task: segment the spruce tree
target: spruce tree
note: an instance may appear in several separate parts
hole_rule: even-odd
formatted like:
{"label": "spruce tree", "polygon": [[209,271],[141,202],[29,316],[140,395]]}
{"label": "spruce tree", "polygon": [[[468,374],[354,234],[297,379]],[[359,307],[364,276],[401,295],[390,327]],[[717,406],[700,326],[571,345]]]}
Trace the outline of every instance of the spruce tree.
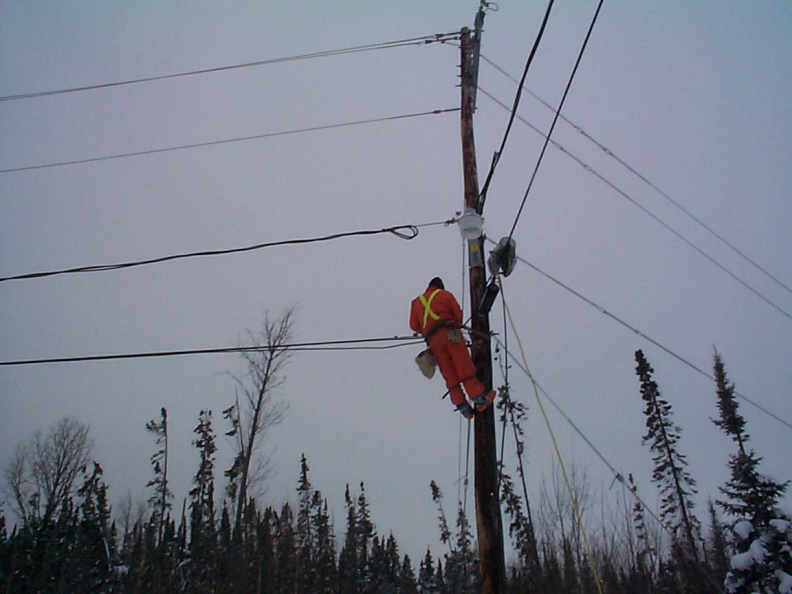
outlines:
{"label": "spruce tree", "polygon": [[688,464],[685,456],[679,452],[677,447],[682,429],[671,420],[672,411],[670,403],[661,397],[657,383],[652,380],[653,369],[649,364],[642,351],[638,350],[634,355],[637,363],[636,372],[641,383],[640,391],[645,404],[646,427],[647,431],[643,438],[643,444],[649,443],[653,455],[654,469],[652,479],[658,486],[662,496],[660,514],[662,520],[667,528],[674,536],[673,546],[680,557],[676,565],[681,569],[688,568],[690,562],[699,563],[700,524],[693,512],[694,505],[692,497],[696,492],[694,480],[686,469]]}
{"label": "spruce tree", "polygon": [[296,526],[297,570],[298,591],[312,591],[315,583],[314,551],[315,547],[311,517],[314,490],[308,478],[309,469],[305,455],[302,453],[300,476],[297,489],[299,496],[299,505]]}
{"label": "spruce tree", "polygon": [[445,577],[447,586],[451,591],[460,593],[471,592],[478,592],[480,587],[478,581],[478,559],[473,546],[473,537],[467,517],[462,506],[459,504],[457,514],[455,547],[452,554],[447,558]]}
{"label": "spruce tree", "polygon": [[345,502],[347,513],[346,531],[344,545],[340,553],[339,560],[339,585],[340,591],[345,592],[357,591],[358,583],[359,569],[358,543],[359,539],[358,518],[355,503],[350,493],[349,486],[347,483],[345,493]]}
{"label": "spruce tree", "polygon": [[86,472],[83,486],[76,492],[82,500],[80,506],[80,519],[75,550],[80,561],[79,576],[77,582],[82,585],[76,589],[92,590],[101,589],[111,590],[113,586],[113,570],[117,555],[116,546],[115,529],[111,521],[111,511],[107,499],[107,486],[102,479],[103,468],[95,461],[91,473]]}
{"label": "spruce tree", "polygon": [[745,429],[746,421],[740,414],[734,386],[728,380],[721,356],[715,352],[714,373],[717,389],[719,418],[712,421],[735,442],[738,451],[729,458],[730,479],[720,490],[727,497],[717,502],[722,509],[733,518],[732,530],[735,553],[731,560],[731,569],[727,575],[724,583],[728,592],[779,591],[792,589],[792,519],[776,506],[789,486],[789,481],[781,483],[760,474],[758,466],[762,459],[746,446],[750,438]]}
{"label": "spruce tree", "polygon": [[275,536],[276,564],[276,583],[278,592],[290,593],[297,590],[297,555],[298,549],[294,521],[294,514],[290,505],[287,501],[282,507],[276,524],[277,528]]}
{"label": "spruce tree", "polygon": [[373,542],[376,532],[370,516],[369,505],[365,493],[365,487],[363,481],[360,484],[360,493],[357,500],[357,517],[358,539],[357,543],[358,553],[359,581],[360,591],[369,592],[373,592],[371,585],[373,576],[371,566],[370,559]]}
{"label": "spruce tree", "polygon": [[729,564],[728,547],[727,537],[725,527],[721,522],[718,516],[714,502],[710,500],[708,505],[708,509],[710,518],[710,528],[706,551],[707,551],[707,564],[710,574],[717,580],[722,583],[728,571]]}
{"label": "spruce tree", "polygon": [[199,454],[199,466],[193,481],[194,488],[189,492],[190,498],[190,587],[195,592],[211,591],[214,586],[214,578],[216,558],[217,536],[214,500],[214,464],[216,449],[215,438],[212,426],[212,410],[202,410],[199,415],[199,421],[194,430],[196,437],[192,442]]}
{"label": "spruce tree", "polygon": [[509,526],[509,534],[518,557],[520,565],[515,572],[515,580],[521,584],[536,583],[541,580],[538,552],[534,529],[530,517],[523,512],[523,498],[515,492],[511,476],[505,473],[501,473],[501,503],[505,505],[504,511],[511,519]]}
{"label": "spruce tree", "polygon": [[433,557],[430,549],[427,549],[426,554],[420,564],[418,579],[418,592],[421,594],[438,594],[440,591],[437,579]]}
{"label": "spruce tree", "polygon": [[158,448],[151,458],[151,462],[155,476],[146,486],[153,488],[153,492],[149,499],[149,503],[152,507],[151,522],[156,527],[157,543],[162,541],[167,514],[171,507],[170,501],[173,496],[168,486],[168,435],[167,410],[163,407],[161,411],[161,421],[150,420],[146,425],[146,430],[154,434]]}
{"label": "spruce tree", "polygon": [[400,568],[397,586],[397,591],[401,594],[416,594],[418,591],[418,586],[414,570],[412,564],[411,558],[405,554]]}
{"label": "spruce tree", "polygon": [[322,498],[320,491],[315,491],[313,497],[311,523],[315,537],[313,558],[314,568],[314,592],[328,593],[333,592],[336,578],[336,564],[335,557],[336,553],[334,532],[328,509],[328,501]]}

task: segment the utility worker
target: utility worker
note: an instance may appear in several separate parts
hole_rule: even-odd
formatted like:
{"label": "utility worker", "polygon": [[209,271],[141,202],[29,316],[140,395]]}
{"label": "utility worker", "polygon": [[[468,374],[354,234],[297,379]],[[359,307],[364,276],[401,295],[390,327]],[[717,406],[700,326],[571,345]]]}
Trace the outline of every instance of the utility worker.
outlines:
{"label": "utility worker", "polygon": [[[483,411],[492,403],[496,394],[494,390],[488,393],[483,383],[476,378],[476,369],[461,332],[463,317],[461,308],[452,293],[445,290],[443,282],[439,277],[434,277],[425,292],[414,299],[411,304],[410,319],[410,328],[423,336],[445,380],[452,403],[463,416],[468,419],[472,418],[474,411]],[[465,396],[462,385],[472,401],[472,407]]]}

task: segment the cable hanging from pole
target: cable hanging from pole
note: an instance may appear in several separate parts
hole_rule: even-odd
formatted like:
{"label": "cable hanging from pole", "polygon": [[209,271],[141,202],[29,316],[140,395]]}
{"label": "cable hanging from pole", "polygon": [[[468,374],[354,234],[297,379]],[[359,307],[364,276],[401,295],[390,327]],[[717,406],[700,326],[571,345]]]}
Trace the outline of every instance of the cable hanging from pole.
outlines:
{"label": "cable hanging from pole", "polygon": [[[586,303],[640,337],[644,339],[696,372],[714,382],[715,378],[710,374],[637,328],[623,320],[603,307],[525,259],[517,256],[518,260],[568,292]],[[735,391],[735,395],[788,428],[792,430],[792,423],[784,419],[746,396]]]}
{"label": "cable hanging from pole", "polygon": [[390,49],[415,45],[426,45],[437,42],[444,43],[449,40],[459,39],[459,32],[448,33],[380,43],[311,53],[224,66],[150,77],[107,83],[53,90],[12,95],[0,96],[0,102],[42,97],[102,89],[177,78],[262,66],[319,58],[385,49]]}
{"label": "cable hanging from pole", "polygon": [[[593,444],[572,420],[537,382],[528,366],[523,347],[504,297],[503,302],[521,354],[522,364],[518,361],[517,365],[528,377],[533,387],[541,411],[548,428],[561,468],[566,483],[581,532],[589,557],[589,565],[599,591],[602,594],[598,572],[591,558],[591,550],[580,512],[562,460],[558,446],[548,417],[539,397],[539,391],[544,395],[593,451],[605,464],[614,475],[614,482],[618,480],[658,523],[660,527],[673,536],[672,530],[661,521],[638,495],[637,490],[627,486],[624,478]],[[718,585],[706,569],[698,561],[694,562],[707,580],[714,585]],[[503,344],[500,340],[496,339],[499,344]]]}
{"label": "cable hanging from pole", "polygon": [[[185,356],[248,353],[253,352],[268,351],[273,348],[269,345],[248,346],[144,352],[32,359],[0,361],[0,367],[25,366],[60,363],[69,363],[135,359],[146,359]],[[422,343],[424,339],[413,336],[395,336],[391,337],[323,341],[296,343],[279,345],[276,350],[283,351],[332,351],[355,350],[388,350]]]}
{"label": "cable hanging from pole", "polygon": [[0,174],[26,171],[81,164],[168,152],[233,143],[254,140],[341,128],[434,115],[461,111],[460,108],[448,108],[407,114],[317,126],[312,127],[279,132],[268,133],[183,145],[96,157],[28,166],[0,169]]}
{"label": "cable hanging from pole", "polygon": [[[592,143],[608,156],[613,159],[666,200],[735,253],[787,292],[792,294],[792,287],[785,283],[715,230],[678,201],[673,198],[668,194],[607,147],[592,136],[580,126],[562,114],[559,116],[579,134]],[[523,83],[511,75],[492,60],[483,54],[480,55],[482,59],[513,82],[522,86]],[[551,111],[556,111],[551,105],[529,88],[525,86],[524,90]],[[479,90],[506,110],[509,108],[485,90],[480,88]],[[551,143],[574,159],[579,160],[552,140]],[[523,118],[518,118],[541,135],[543,133],[532,125]],[[580,163],[589,171],[589,167]]]}
{"label": "cable hanging from pole", "polygon": [[268,248],[290,245],[301,245],[328,241],[357,236],[370,236],[389,233],[403,240],[411,240],[418,236],[419,228],[441,224],[447,226],[453,223],[454,219],[446,221],[413,225],[403,225],[384,228],[337,233],[318,237],[284,240],[257,244],[244,247],[193,252],[165,256],[143,260],[112,264],[83,266],[68,269],[40,272],[36,272],[4,277],[0,277],[0,282],[35,279],[61,275],[110,271],[149,265],[190,258],[218,256],[255,251]]}
{"label": "cable hanging from pole", "polygon": [[599,15],[604,0],[600,0],[579,53],[573,69],[566,86],[564,93],[556,111],[555,116],[546,137],[546,139],[529,182],[508,237],[511,239],[513,235],[533,184],[555,127],[577,71]]}
{"label": "cable hanging from pole", "polygon": [[533,386],[537,402],[546,424],[556,453],[575,513],[575,517],[582,535],[587,554],[590,570],[594,579],[599,594],[603,594],[599,573],[594,563],[591,546],[583,522],[576,495],[571,485],[560,451],[556,438],[538,391],[537,384],[528,366],[523,346],[515,325],[505,298],[505,294],[502,293],[502,299],[507,316],[519,348],[524,368]]}
{"label": "cable hanging from pole", "polygon": [[554,0],[550,0],[547,7],[540,29],[525,65],[522,77],[511,109],[511,113],[499,150],[494,153],[492,162],[484,184],[479,196],[479,213],[486,202],[486,195],[496,167],[504,149],[517,112],[521,97],[523,87],[527,77],[528,72],[544,33],[550,15]]}
{"label": "cable hanging from pole", "polygon": [[[792,314],[759,291],[684,235],[640,203],[628,193],[620,188],[588,164],[583,161],[558,142],[551,139],[539,129],[524,118],[517,116],[520,120],[551,143],[555,148],[573,160],[584,169],[599,179],[611,188],[653,220],[718,268],[784,316],[792,320]],[[506,105],[495,97],[484,88],[479,88],[482,93],[504,109],[509,109]],[[759,267],[766,274],[777,283],[786,288],[782,283]],[[748,262],[754,263],[749,258]]]}

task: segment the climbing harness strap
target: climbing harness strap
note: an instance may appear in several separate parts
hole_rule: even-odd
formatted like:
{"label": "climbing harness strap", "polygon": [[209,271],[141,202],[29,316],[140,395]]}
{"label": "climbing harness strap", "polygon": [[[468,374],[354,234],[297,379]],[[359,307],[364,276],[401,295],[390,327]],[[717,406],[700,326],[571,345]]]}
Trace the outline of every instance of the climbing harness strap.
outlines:
{"label": "climbing harness strap", "polygon": [[453,320],[448,320],[440,322],[430,329],[430,331],[425,335],[424,340],[428,346],[431,340],[441,329],[446,328],[455,324]]}
{"label": "climbing harness strap", "polygon": [[431,303],[434,298],[440,291],[440,289],[436,289],[429,297],[427,301],[426,297],[422,294],[418,297],[424,306],[424,311],[422,328],[425,329],[427,324],[428,318],[431,317],[434,321],[440,320],[440,316],[434,312],[431,308]]}

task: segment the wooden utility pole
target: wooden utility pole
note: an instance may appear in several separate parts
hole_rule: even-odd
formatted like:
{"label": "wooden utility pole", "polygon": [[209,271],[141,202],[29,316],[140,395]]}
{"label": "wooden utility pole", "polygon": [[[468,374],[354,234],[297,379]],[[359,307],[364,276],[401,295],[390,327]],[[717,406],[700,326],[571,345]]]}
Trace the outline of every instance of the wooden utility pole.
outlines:
{"label": "wooden utility pole", "polygon": [[[475,446],[475,498],[479,560],[483,594],[502,594],[505,590],[505,569],[502,520],[499,501],[495,416],[494,405],[474,416]],[[472,43],[469,29],[464,28],[461,33],[461,130],[464,184],[465,209],[471,209],[480,215],[482,209],[479,199],[478,176],[473,128],[480,35],[484,12],[480,10],[476,18],[476,28]],[[488,313],[479,314],[479,310],[486,288],[486,272],[484,256],[484,235],[468,241],[469,279],[470,283],[472,359],[477,369],[478,378],[485,384],[487,390],[492,390],[492,359]]]}

